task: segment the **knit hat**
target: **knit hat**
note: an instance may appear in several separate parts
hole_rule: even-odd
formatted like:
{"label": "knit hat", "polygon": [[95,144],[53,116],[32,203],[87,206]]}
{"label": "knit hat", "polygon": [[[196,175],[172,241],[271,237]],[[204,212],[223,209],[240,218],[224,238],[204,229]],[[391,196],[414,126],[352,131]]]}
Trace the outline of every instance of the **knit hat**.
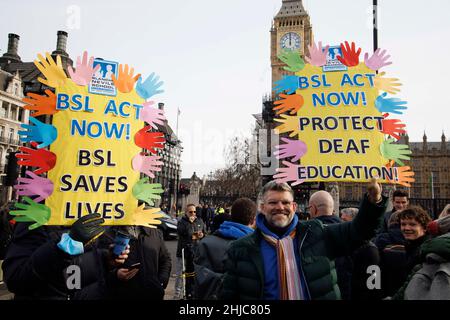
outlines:
{"label": "knit hat", "polygon": [[435,236],[444,234],[448,232],[450,232],[450,216],[446,216],[444,217],[433,221],[428,224],[427,229],[428,233]]}

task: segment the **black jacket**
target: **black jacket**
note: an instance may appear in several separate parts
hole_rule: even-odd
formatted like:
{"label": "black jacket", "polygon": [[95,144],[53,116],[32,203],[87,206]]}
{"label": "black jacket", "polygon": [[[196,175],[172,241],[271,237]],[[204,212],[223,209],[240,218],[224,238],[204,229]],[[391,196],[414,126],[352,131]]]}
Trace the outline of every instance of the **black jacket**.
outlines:
{"label": "black jacket", "polygon": [[[4,279],[10,292],[15,293],[15,299],[73,299],[77,300],[96,299],[104,298],[106,290],[105,275],[105,262],[106,252],[97,248],[96,243],[85,249],[85,253],[77,256],[70,256],[57,247],[63,233],[68,232],[68,228],[53,226],[45,226],[32,230],[28,230],[29,223],[17,223],[14,232],[13,238],[3,265]],[[80,268],[81,282],[81,288],[70,290],[67,285],[67,278],[71,276],[72,272],[68,273],[66,268],[74,264]]]}
{"label": "black jacket", "polygon": [[205,236],[206,232],[205,226],[202,220],[197,216],[193,223],[190,222],[185,214],[179,221],[177,226],[178,238],[177,250],[176,257],[182,257],[182,249],[189,249],[189,254],[192,254],[193,245],[196,245],[198,242],[198,240],[192,240],[192,235],[195,233],[193,232],[202,231]]}

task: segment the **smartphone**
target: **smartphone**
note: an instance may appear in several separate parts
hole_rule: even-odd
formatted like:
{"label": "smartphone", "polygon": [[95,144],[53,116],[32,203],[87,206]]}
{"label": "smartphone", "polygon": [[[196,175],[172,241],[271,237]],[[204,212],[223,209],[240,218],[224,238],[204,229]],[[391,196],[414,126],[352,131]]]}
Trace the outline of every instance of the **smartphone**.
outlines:
{"label": "smartphone", "polygon": [[123,266],[126,268],[130,270],[137,269],[139,268],[141,263],[140,262],[127,266]]}

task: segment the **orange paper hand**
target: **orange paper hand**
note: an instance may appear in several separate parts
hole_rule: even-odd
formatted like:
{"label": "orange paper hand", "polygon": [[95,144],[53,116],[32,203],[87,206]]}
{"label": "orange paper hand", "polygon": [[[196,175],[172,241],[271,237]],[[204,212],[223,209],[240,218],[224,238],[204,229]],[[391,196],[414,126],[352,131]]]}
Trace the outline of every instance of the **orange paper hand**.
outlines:
{"label": "orange paper hand", "polygon": [[274,104],[279,106],[274,107],[273,110],[279,110],[275,113],[278,115],[287,111],[292,110],[289,114],[296,114],[301,107],[302,107],[304,103],[304,99],[303,96],[296,94],[288,95],[284,94],[280,94],[280,97],[284,99],[275,101]]}
{"label": "orange paper hand", "polygon": [[46,88],[45,92],[47,96],[43,95],[39,95],[34,93],[27,93],[28,98],[24,98],[21,100],[27,104],[23,107],[28,110],[34,111],[32,116],[35,117],[42,115],[52,115],[60,111],[56,109],[56,95],[50,90]]}
{"label": "orange paper hand", "polygon": [[401,167],[396,167],[397,176],[395,180],[388,180],[392,183],[396,183],[406,187],[411,187],[411,183],[416,181],[413,177],[414,177],[415,173],[413,172],[409,166],[405,166]]}
{"label": "orange paper hand", "polygon": [[120,64],[119,67],[119,72],[118,77],[117,79],[113,73],[112,75],[112,79],[114,83],[114,84],[119,91],[123,93],[127,93],[132,91],[134,87],[134,85],[141,75],[142,74],[137,74],[137,75],[133,77],[134,69],[134,68],[129,69],[128,63],[127,65],[126,63],[124,68],[122,64]]}

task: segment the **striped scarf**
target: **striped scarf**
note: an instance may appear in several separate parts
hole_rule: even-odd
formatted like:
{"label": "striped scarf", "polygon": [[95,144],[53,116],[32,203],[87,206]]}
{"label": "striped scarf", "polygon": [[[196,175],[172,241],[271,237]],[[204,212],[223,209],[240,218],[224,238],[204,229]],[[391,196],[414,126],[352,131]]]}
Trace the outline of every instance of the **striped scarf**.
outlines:
{"label": "striped scarf", "polygon": [[278,267],[278,274],[280,293],[280,300],[305,300],[305,297],[301,287],[301,280],[300,278],[294,251],[294,245],[293,240],[296,234],[296,228],[289,235],[280,240],[261,232],[265,240],[276,249],[277,253]]}

